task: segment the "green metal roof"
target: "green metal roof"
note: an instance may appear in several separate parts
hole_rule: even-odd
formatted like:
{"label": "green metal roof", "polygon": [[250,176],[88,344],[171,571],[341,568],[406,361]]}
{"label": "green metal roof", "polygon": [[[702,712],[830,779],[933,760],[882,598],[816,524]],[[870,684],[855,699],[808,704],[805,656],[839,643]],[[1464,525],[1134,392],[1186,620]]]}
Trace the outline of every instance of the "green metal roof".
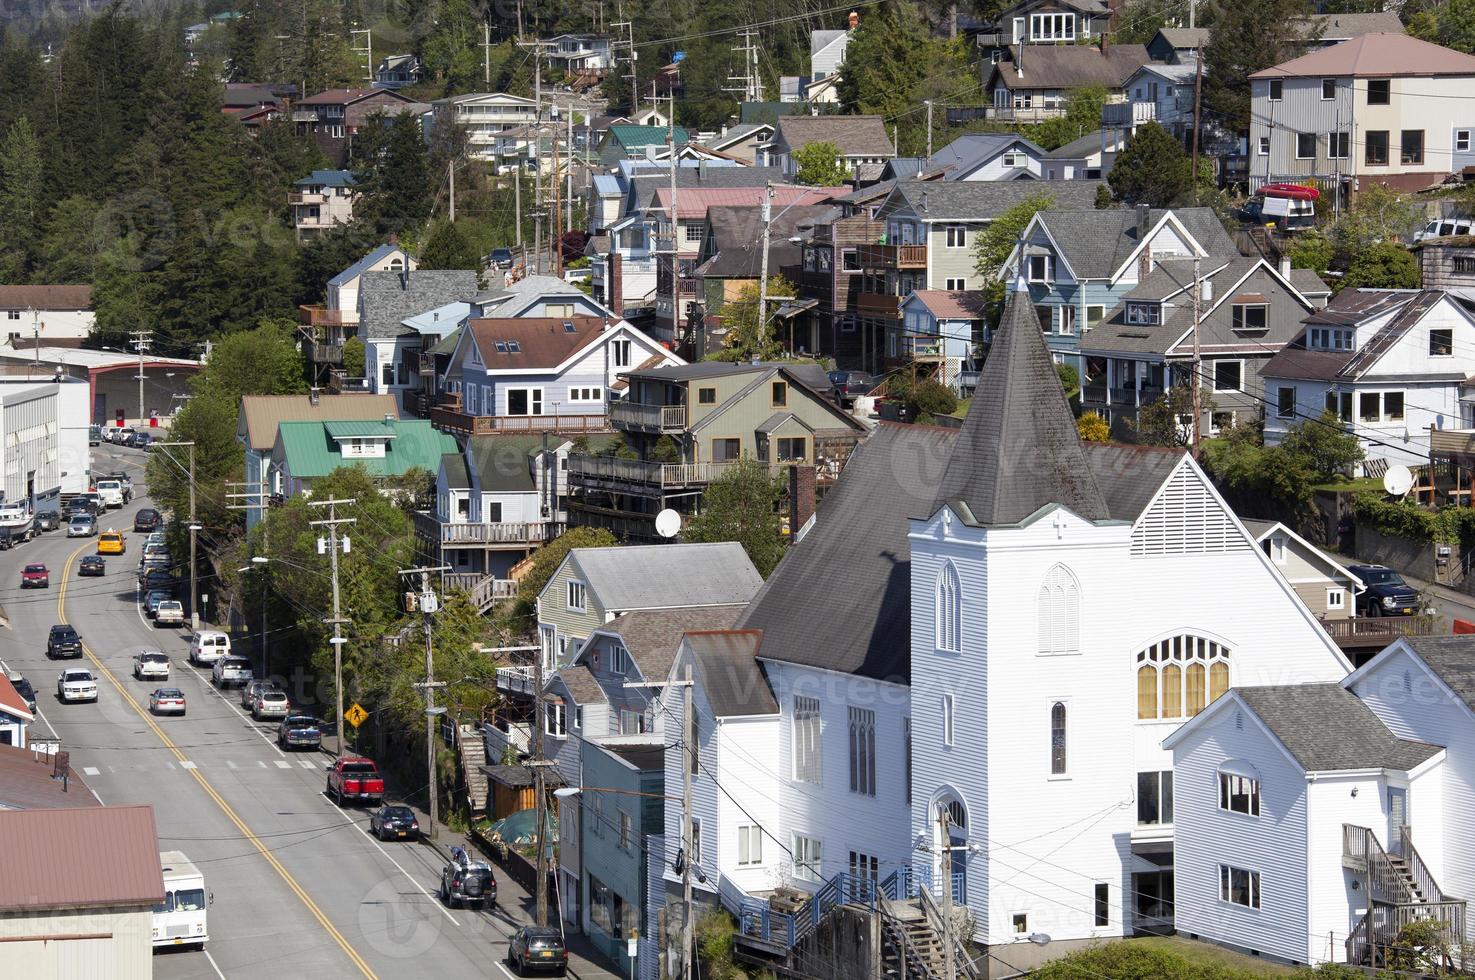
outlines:
{"label": "green metal roof", "polygon": [[[338,423],[310,422],[283,422],[278,427],[278,439],[285,455],[288,469],[294,478],[309,479],[324,476],[341,466],[360,465],[373,476],[397,476],[417,468],[435,474],[443,455],[460,452],[456,441],[451,435],[435,429],[426,420],[397,420],[393,425],[395,438],[386,443],[385,457],[379,458],[345,458],[327,428]],[[382,422],[347,424],[373,426],[382,432],[385,427]]]}
{"label": "green metal roof", "polygon": [[[661,126],[630,124],[614,124],[609,127],[609,135],[627,149],[644,147],[650,145],[664,145],[669,131],[667,127]],[[685,145],[688,141],[687,130],[677,125],[674,129],[674,139],[677,146]]]}
{"label": "green metal roof", "polygon": [[439,342],[429,349],[433,355],[449,355],[453,352],[459,340],[464,327],[459,327],[448,334]]}
{"label": "green metal roof", "polygon": [[394,424],[387,425],[382,421],[341,420],[322,423],[331,438],[396,438],[398,421]]}

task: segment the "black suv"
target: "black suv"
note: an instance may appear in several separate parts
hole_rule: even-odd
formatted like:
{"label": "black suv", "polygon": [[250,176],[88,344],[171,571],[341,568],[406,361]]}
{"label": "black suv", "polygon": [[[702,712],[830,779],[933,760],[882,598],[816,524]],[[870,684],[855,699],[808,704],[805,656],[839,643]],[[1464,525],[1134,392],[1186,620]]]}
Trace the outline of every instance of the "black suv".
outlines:
{"label": "black suv", "polygon": [[152,508],[142,508],[135,514],[134,527],[134,532],[151,532],[159,529],[160,517],[158,511]]}
{"label": "black suv", "polygon": [[450,858],[442,871],[439,894],[443,903],[453,908],[461,904],[480,906],[486,903],[496,904],[497,886],[490,864],[473,859],[464,848],[457,846],[450,849]]}
{"label": "black suv", "polygon": [[1418,591],[1406,583],[1397,571],[1382,565],[1353,565],[1348,568],[1367,587],[1357,598],[1357,610],[1360,615],[1373,617],[1385,616],[1414,615],[1420,611],[1421,601]]}
{"label": "black suv", "polygon": [[47,643],[47,655],[48,659],[65,658],[80,658],[82,654],[82,646],[80,637],[74,628],[68,625],[53,625],[50,630]]}
{"label": "black suv", "polygon": [[560,977],[566,975],[568,956],[563,936],[557,927],[522,926],[515,931],[509,942],[508,963],[518,975],[523,975],[532,970],[549,971]]}

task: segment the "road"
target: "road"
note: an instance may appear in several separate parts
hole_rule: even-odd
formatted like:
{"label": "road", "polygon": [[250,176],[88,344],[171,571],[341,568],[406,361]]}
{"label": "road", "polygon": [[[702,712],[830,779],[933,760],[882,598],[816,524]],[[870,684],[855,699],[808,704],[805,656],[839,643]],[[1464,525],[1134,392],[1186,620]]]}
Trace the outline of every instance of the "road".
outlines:
{"label": "road", "polygon": [[[153,805],[161,850],[182,850],[202,869],[212,896],[207,950],[162,952],[154,960],[160,978],[275,978],[283,974],[337,977],[511,976],[503,962],[507,938],[523,917],[521,891],[499,874],[503,903],[487,911],[445,909],[435,896],[442,861],[436,848],[421,844],[381,844],[367,834],[368,810],[337,807],[324,796],[326,754],[281,752],[269,724],[256,724],[240,710],[237,696],[216,694],[205,673],[187,665],[188,631],[154,628],[136,603],[135,571],[143,536],[131,533],[133,512],[149,503],[143,495],[142,453],[103,445],[95,450],[94,471],[126,468],[134,478],[135,496],[129,505],[100,519],[99,526],[127,531],[129,554],[110,557],[103,578],[77,578],[77,561],[96,550],[96,539],[67,539],[57,530],[0,555],[0,603],[13,623],[5,658],[38,689],[37,735],[55,735],[91,788],[105,804],[144,803]],[[52,623],[71,622],[84,639],[87,666],[100,676],[97,704],[62,705],[55,696],[57,674],[78,661],[47,661],[44,640]],[[160,649],[172,658],[171,684],[185,691],[188,715],[155,719],[147,712],[147,692],[159,684],[131,678],[132,655],[143,649]],[[52,571],[49,591],[17,589],[21,564],[44,560]],[[608,975],[591,964],[573,964],[579,977]]]}

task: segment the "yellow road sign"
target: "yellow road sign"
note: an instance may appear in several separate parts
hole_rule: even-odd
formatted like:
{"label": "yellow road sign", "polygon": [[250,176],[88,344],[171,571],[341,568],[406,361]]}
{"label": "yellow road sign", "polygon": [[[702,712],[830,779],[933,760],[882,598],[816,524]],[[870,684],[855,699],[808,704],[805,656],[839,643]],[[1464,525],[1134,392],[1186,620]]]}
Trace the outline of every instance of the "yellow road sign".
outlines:
{"label": "yellow road sign", "polygon": [[367,719],[368,713],[358,703],[354,703],[345,713],[345,718],[356,730]]}

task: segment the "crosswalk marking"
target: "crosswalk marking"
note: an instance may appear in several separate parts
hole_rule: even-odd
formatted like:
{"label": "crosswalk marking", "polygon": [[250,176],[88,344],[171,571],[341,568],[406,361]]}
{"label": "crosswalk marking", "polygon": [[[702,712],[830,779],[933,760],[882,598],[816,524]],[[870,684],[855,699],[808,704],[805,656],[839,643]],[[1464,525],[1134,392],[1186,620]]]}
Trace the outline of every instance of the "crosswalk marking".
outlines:
{"label": "crosswalk marking", "polygon": [[95,767],[83,767],[84,774],[90,776],[96,776],[100,775],[100,770]]}
{"label": "crosswalk marking", "polygon": [[286,769],[290,768],[290,764],[287,760],[275,760],[277,768]]}
{"label": "crosswalk marking", "polygon": [[310,770],[316,769],[317,767],[315,763],[306,759],[299,760],[299,764],[302,768]]}
{"label": "crosswalk marking", "polygon": [[237,769],[238,765],[233,761],[227,759],[227,764],[228,768],[233,769]]}
{"label": "crosswalk marking", "polygon": [[262,760],[257,760],[259,767],[263,768],[267,768],[266,762]]}
{"label": "crosswalk marking", "polygon": [[186,760],[180,763],[181,768],[188,770],[198,769],[197,764],[192,761]]}

